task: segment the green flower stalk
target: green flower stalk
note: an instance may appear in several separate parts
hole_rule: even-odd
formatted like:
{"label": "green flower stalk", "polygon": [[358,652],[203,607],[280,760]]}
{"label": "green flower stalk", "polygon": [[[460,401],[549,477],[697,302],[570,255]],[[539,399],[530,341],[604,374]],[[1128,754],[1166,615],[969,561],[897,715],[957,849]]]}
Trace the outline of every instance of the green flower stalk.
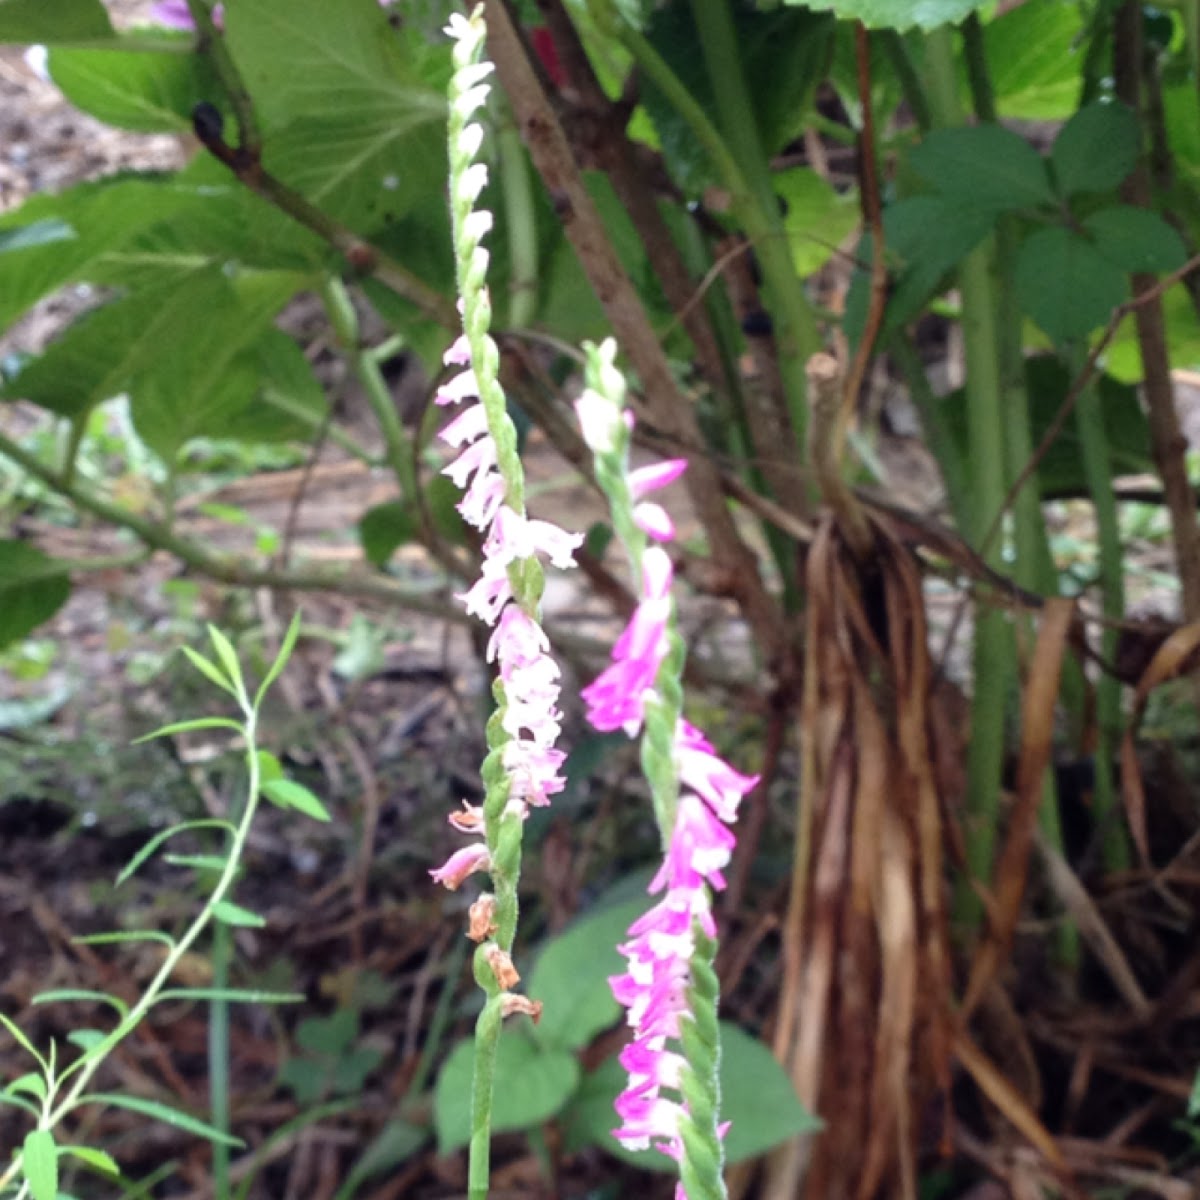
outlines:
{"label": "green flower stalk", "polygon": [[471,906],[469,936],[479,943],[474,960],[474,976],[487,997],[477,1023],[468,1188],[470,1200],[483,1200],[488,1191],[490,1138],[496,1054],[503,1017],[521,1011],[537,1019],[541,1005],[510,991],[520,979],[511,957],[516,928],[523,825],[530,807],[546,805],[565,784],[560,771],[565,755],[555,747],[561,730],[559,673],[539,618],[544,576],[539,553],[561,568],[573,566],[573,552],[583,538],[525,514],[523,469],[499,376],[499,353],[490,335],[491,304],[486,281],[489,256],[481,241],[492,228],[491,212],[476,206],[488,179],[487,165],[477,160],[485,133],[473,115],[486,102],[491,64],[480,60],[487,34],[480,7],[468,17],[452,15],[446,31],[454,40],[449,129],[450,195],[455,260],[464,331],[447,352],[446,362],[463,369],[436,394],[439,405],[465,405],[440,436],[460,454],[445,471],[464,492],[458,511],[484,535],[482,575],[462,598],[467,610],[493,628],[487,657],[497,662],[496,708],[487,725],[488,752],[480,771],[486,794],[482,806],[467,805],[449,818],[458,831],[479,836],[430,875],[453,890],[476,870],[490,873],[493,887]]}

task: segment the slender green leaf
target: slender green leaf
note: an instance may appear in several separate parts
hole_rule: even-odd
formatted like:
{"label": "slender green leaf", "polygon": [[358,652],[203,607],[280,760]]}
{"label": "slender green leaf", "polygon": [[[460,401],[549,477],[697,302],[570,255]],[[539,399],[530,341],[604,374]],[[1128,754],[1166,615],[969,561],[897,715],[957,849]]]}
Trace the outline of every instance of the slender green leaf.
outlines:
{"label": "slender green leaf", "polygon": [[91,1147],[76,1145],[62,1145],[59,1150],[60,1154],[73,1156],[100,1173],[119,1177],[120,1169],[116,1161],[105,1151]]}
{"label": "slender green leaf", "polygon": [[230,718],[214,717],[206,717],[173,723],[159,728],[134,740],[134,744],[140,744],[156,738],[200,730],[220,728],[240,732],[244,732],[244,725]]}
{"label": "slender green leaf", "polygon": [[210,624],[207,629],[210,638],[225,673],[235,686],[237,693],[240,697],[245,695],[245,686],[240,664],[235,650],[229,639],[221,630]]}
{"label": "slender green leaf", "polygon": [[330,814],[323,804],[309,789],[291,780],[280,779],[266,782],[261,789],[263,795],[271,802],[284,809],[295,809],[314,819],[327,822],[331,820]]}
{"label": "slender green leaf", "polygon": [[122,1019],[129,1014],[129,1005],[119,997],[96,990],[66,988],[64,989],[54,989],[36,994],[31,1002],[36,1005],[69,1002],[101,1003],[113,1008]]}
{"label": "slender green leaf", "polygon": [[89,1056],[100,1046],[107,1042],[108,1035],[99,1030],[89,1029],[77,1029],[70,1032],[67,1036],[67,1040],[84,1052],[85,1057]]}
{"label": "slender green leaf", "polygon": [[21,1047],[27,1051],[39,1064],[43,1069],[43,1073],[47,1072],[48,1066],[45,1060],[21,1029],[7,1016],[0,1012],[0,1023]]}
{"label": "slender green leaf", "polygon": [[228,863],[228,859],[220,856],[199,854],[193,855],[185,855],[165,854],[164,861],[173,866],[183,866],[199,870],[220,873],[224,871]]}
{"label": "slender green leaf", "polygon": [[186,831],[202,829],[220,829],[232,835],[236,833],[236,827],[228,821],[214,818],[205,818],[184,822],[165,830],[161,831],[149,840],[133,857],[117,877],[116,884],[118,886],[134,874],[139,867],[168,839]]}
{"label": "slender green leaf", "polygon": [[80,1097],[74,1107],[80,1107],[86,1104],[98,1104],[121,1108],[171,1125],[210,1141],[238,1148],[244,1146],[243,1142],[186,1113],[155,1101],[139,1097],[120,1094],[96,1093]]}
{"label": "slender green leaf", "polygon": [[133,931],[112,931],[86,935],[79,935],[71,939],[73,943],[87,945],[101,945],[153,941],[173,949],[176,941],[170,935],[158,930],[135,930]]}
{"label": "slender green leaf", "polygon": [[283,671],[293,652],[301,631],[302,623],[302,611],[297,609],[290,622],[277,654],[260,685],[254,699],[254,707],[257,711],[269,689]]}
{"label": "slender green leaf", "polygon": [[18,1095],[14,1095],[5,1090],[0,1092],[0,1106],[7,1105],[11,1107],[20,1109],[36,1119],[40,1118],[42,1111],[40,1106]]}
{"label": "slender green leaf", "polygon": [[182,999],[190,1000],[223,1001],[254,1004],[290,1004],[303,1002],[306,998],[303,994],[249,989],[209,987],[165,989],[161,994],[158,1002]]}
{"label": "slender green leaf", "polygon": [[58,1193],[58,1153],[52,1132],[44,1129],[34,1129],[27,1134],[22,1145],[22,1167],[33,1200],[56,1200]]}
{"label": "slender green leaf", "polygon": [[55,561],[34,546],[22,541],[0,539],[0,648],[22,639],[56,613],[69,598],[71,587],[70,579],[63,564]]}
{"label": "slender green leaf", "polygon": [[259,928],[266,926],[266,921],[262,916],[229,901],[219,901],[212,907],[213,914],[216,919],[231,926]]}
{"label": "slender green leaf", "polygon": [[180,646],[181,650],[195,668],[215,685],[237,698],[238,694],[235,686],[218,666],[188,646]]}

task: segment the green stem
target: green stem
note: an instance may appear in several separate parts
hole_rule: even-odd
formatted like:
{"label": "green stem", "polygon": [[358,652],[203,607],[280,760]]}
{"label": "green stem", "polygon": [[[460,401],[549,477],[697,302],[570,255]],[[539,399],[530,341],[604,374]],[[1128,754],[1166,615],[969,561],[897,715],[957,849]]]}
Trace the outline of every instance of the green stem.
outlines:
{"label": "green stem", "polygon": [[[1109,619],[1101,633],[1101,656],[1108,662],[1115,661],[1119,631],[1115,624],[1123,619],[1125,610],[1123,561],[1117,504],[1112,488],[1111,451],[1104,421],[1100,393],[1093,379],[1079,391],[1074,414],[1084,473],[1095,512],[1099,550],[1099,571],[1104,616]],[[1112,773],[1115,751],[1121,736],[1121,682],[1106,671],[1100,675],[1097,685],[1097,734],[1095,752],[1094,818],[1101,831],[1104,865],[1111,870],[1123,870],[1129,867],[1129,848],[1124,837]],[[1083,369],[1086,349],[1074,345],[1065,355],[1073,378]]]}
{"label": "green stem", "polygon": [[[210,1122],[222,1134],[229,1135],[231,1126],[230,1083],[230,1030],[228,1001],[215,998],[209,1005],[208,1052],[209,1074]],[[212,968],[212,987],[220,989],[228,987],[230,963],[233,951],[232,931],[224,922],[218,922],[214,930],[211,958]],[[231,1193],[230,1148],[226,1143],[212,1141],[214,1200],[228,1200]]]}
{"label": "green stem", "polygon": [[[807,413],[805,362],[822,347],[815,317],[792,265],[787,238],[750,107],[733,98],[746,90],[736,55],[736,39],[724,0],[696,0],[696,18],[710,74],[729,141],[718,130],[655,48],[640,34],[610,11],[607,0],[598,0],[591,8],[601,26],[612,30],[633,57],[640,71],[657,87],[690,128],[732,195],[733,215],[753,245],[760,262],[778,340],[779,367],[800,455],[805,447]],[[738,146],[741,158],[729,148],[735,135],[728,130],[746,131],[752,143]]]}
{"label": "green stem", "polygon": [[402,501],[406,506],[415,504],[418,489],[413,448],[381,369],[379,356],[361,346],[357,315],[342,280],[335,276],[327,276],[321,284],[321,297],[341,348],[362,385],[370,407],[383,436],[387,461],[396,479]]}
{"label": "green stem", "polygon": [[[967,765],[968,785],[966,843],[967,877],[960,881],[955,903],[955,916],[966,932],[978,928],[984,910],[974,884],[991,878],[996,833],[1000,825],[1000,791],[1004,756],[1006,712],[1014,677],[1015,655],[1011,628],[1002,612],[977,610],[974,638],[972,713]],[[966,375],[968,458],[972,473],[972,502],[967,534],[992,566],[1000,566],[1002,545],[982,546],[992,520],[1005,501],[1005,441],[994,264],[995,240],[990,238],[966,256],[959,269]],[[951,32],[943,27],[930,33],[926,42],[926,65],[931,116],[935,127],[956,127],[965,121],[958,97],[959,84]]]}
{"label": "green stem", "polygon": [[510,109],[505,104],[505,111],[499,122],[496,139],[509,251],[509,285],[510,295],[507,324],[511,328],[522,328],[531,324],[537,312],[539,262],[535,205],[530,166]]}
{"label": "green stem", "polygon": [[906,101],[921,132],[926,133],[933,127],[929,103],[920,76],[913,61],[908,44],[904,37],[895,30],[884,30],[881,35],[883,47],[899,82]]}

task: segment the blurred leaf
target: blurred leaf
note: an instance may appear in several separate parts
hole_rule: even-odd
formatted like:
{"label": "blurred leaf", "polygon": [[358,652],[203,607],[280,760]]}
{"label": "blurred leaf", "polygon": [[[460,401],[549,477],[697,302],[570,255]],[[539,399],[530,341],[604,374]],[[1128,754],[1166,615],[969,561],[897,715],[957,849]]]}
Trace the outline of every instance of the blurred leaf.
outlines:
{"label": "blurred leaf", "polygon": [[984,6],[984,0],[785,0],[785,4],[798,5],[824,12],[830,12],[842,20],[859,20],[871,28],[889,28],[905,30],[915,26],[928,30],[944,24],[957,24],[973,11]]}
{"label": "blurred leaf", "polygon": [[181,646],[180,650],[194,667],[212,683],[216,686],[237,698],[236,688],[217,665],[187,646]]}
{"label": "blurred leaf", "polygon": [[240,723],[229,718],[211,717],[205,717],[173,723],[159,728],[134,740],[133,744],[139,744],[155,738],[206,729],[221,728],[240,732],[244,728]]}
{"label": "blurred leaf", "polygon": [[1078,45],[1084,22],[1083,10],[1072,4],[1020,4],[986,25],[985,51],[998,114],[1002,117],[1035,120],[1062,120],[1075,111],[1080,92],[1080,69],[1083,52]]}
{"label": "blurred leaf", "polygon": [[266,921],[262,916],[229,901],[222,900],[213,905],[212,911],[215,918],[225,924],[237,927],[258,928],[265,927]]}
{"label": "blurred leaf", "polygon": [[541,1019],[531,1032],[535,1040],[547,1047],[574,1049],[586,1045],[599,1032],[617,1022],[623,1011],[612,995],[607,979],[622,973],[627,964],[616,949],[626,938],[628,927],[655,902],[650,896],[640,896],[578,918],[562,933],[551,939],[539,955],[528,982],[527,993],[545,1004]]}
{"label": "blurred leaf", "polygon": [[1129,108],[1120,103],[1093,103],[1077,111],[1060,130],[1053,145],[1050,159],[1059,191],[1065,196],[1113,190],[1119,186],[1134,168],[1138,156],[1139,134],[1137,118]]}
{"label": "blurred leaf", "polygon": [[104,40],[116,37],[102,0],[19,0],[0,0],[0,42],[58,44],[69,42]]}
{"label": "blurred leaf", "polygon": [[76,1145],[65,1145],[60,1148],[60,1154],[73,1156],[95,1170],[107,1175],[119,1176],[120,1170],[116,1161],[105,1151],[86,1146]]}
{"label": "blurred leaf", "polygon": [[46,1093],[46,1082],[43,1076],[35,1073],[27,1073],[11,1081],[4,1089],[5,1094],[13,1095],[28,1094],[39,1100],[44,1100]]}
{"label": "blurred leaf", "polygon": [[381,669],[385,662],[384,645],[387,639],[387,631],[374,624],[362,612],[356,612],[346,633],[343,645],[333,660],[332,669],[341,678],[352,680],[361,680]]}
{"label": "blurred leaf", "polygon": [[77,236],[72,226],[57,218],[46,218],[27,225],[0,232],[0,253],[5,253],[49,245],[59,242],[72,240]]}
{"label": "blurred leaf", "polygon": [[1037,231],[1024,240],[1018,253],[1014,273],[1014,286],[1018,302],[1054,342],[1059,343],[1085,335],[1108,321],[1113,311],[1128,296],[1128,284],[1125,272],[1101,255],[1089,241],[1063,226],[1055,226]]}
{"label": "blurred leaf", "polygon": [[[1190,293],[1185,284],[1179,283],[1168,289],[1163,296],[1163,308],[1168,342],[1171,348],[1172,365],[1178,368],[1200,366],[1200,322]],[[1127,320],[1122,322],[1105,352],[1105,367],[1115,379],[1130,383],[1140,382],[1143,377],[1143,365],[1135,321]]]}
{"label": "blurred leaf", "polygon": [[1032,145],[1014,132],[996,124],[985,123],[978,126],[940,129],[929,134],[909,152],[909,166],[943,196],[982,211],[1000,212],[1055,207],[1058,199],[1050,185],[1044,161]]}
{"label": "blurred leaf", "polygon": [[1117,205],[1097,211],[1084,219],[1083,227],[1095,240],[1095,248],[1101,256],[1128,272],[1162,272],[1174,270],[1186,261],[1187,249],[1177,231],[1157,214],[1146,209],[1123,205]]}
{"label": "blurred leaf", "polygon": [[811,275],[831,258],[843,240],[858,226],[860,215],[855,192],[840,194],[823,178],[810,168],[793,168],[774,174],[774,186],[786,205],[784,223],[796,272],[802,276]]}
{"label": "blurred leaf", "polygon": [[267,799],[281,808],[296,810],[316,820],[327,822],[331,820],[330,814],[321,801],[309,789],[298,783],[284,778],[265,782],[260,790]]}
{"label": "blurred leaf", "polygon": [[156,834],[143,846],[134,855],[118,875],[116,882],[118,886],[134,874],[141,865],[165,842],[176,835],[190,830],[207,829],[218,829],[231,835],[236,833],[236,828],[230,822],[216,818],[203,818],[195,820],[182,822]]}
{"label": "blurred leaf", "polygon": [[388,1121],[355,1162],[342,1189],[348,1195],[356,1194],[357,1186],[369,1179],[389,1171],[411,1158],[424,1144],[430,1135],[427,1129],[413,1124],[400,1118],[395,1118]]}
{"label": "blurred leaf", "polygon": [[113,1009],[122,1020],[128,1013],[130,1007],[120,998],[105,992],[78,988],[60,988],[37,993],[31,1002],[36,1005],[41,1005],[74,1002],[103,1004]]}
{"label": "blurred leaf", "polygon": [[48,620],[64,605],[70,594],[71,584],[65,566],[26,542],[14,540],[0,540],[0,648],[22,639],[39,625]]}
{"label": "blurred leaf", "polygon": [[81,1098],[81,1103],[107,1105],[124,1109],[165,1123],[210,1141],[240,1149],[244,1144],[241,1140],[223,1133],[212,1126],[188,1114],[155,1101],[135,1096],[120,1094],[96,1093]]}
{"label": "blurred leaf", "polygon": [[107,49],[52,49],[47,64],[54,82],[75,106],[109,125],[136,132],[191,133],[191,109],[202,100],[216,101],[224,92],[207,56],[191,52],[194,37],[161,29],[152,35],[156,41],[178,37],[180,44],[179,52],[130,46],[140,35],[127,36]]}
{"label": "blurred leaf", "polygon": [[[726,1161],[731,1165],[759,1155],[796,1134],[817,1131],[822,1124],[802,1106],[787,1076],[766,1046],[732,1023],[720,1022],[721,1052],[720,1081],[721,1119],[733,1122],[725,1140]],[[627,1085],[627,1075],[614,1056],[586,1075],[563,1120],[566,1148],[572,1152],[594,1144],[620,1159],[651,1170],[673,1171],[671,1161],[655,1149],[636,1152],[626,1150],[611,1134],[620,1124],[612,1105]]]}
{"label": "blurred leaf", "polygon": [[380,568],[384,567],[398,548],[415,540],[419,531],[419,522],[411,509],[398,500],[385,502],[370,509],[362,515],[358,525],[359,539],[366,557],[371,564]]}
{"label": "blurred leaf", "polygon": [[[498,1093],[503,1099],[493,1108],[492,1133],[533,1128],[557,1114],[572,1095],[579,1080],[579,1068],[574,1056],[561,1051],[540,1049],[518,1029],[503,1028],[499,1040],[495,1072]],[[475,1050],[473,1040],[463,1040],[455,1046],[441,1069],[434,1092],[434,1120],[439,1152],[444,1154],[468,1143],[471,1132],[471,1089]]]}
{"label": "blurred leaf", "polygon": [[45,1129],[35,1129],[26,1134],[22,1146],[23,1171],[33,1200],[56,1200],[58,1193],[58,1172],[57,1149],[52,1132]]}

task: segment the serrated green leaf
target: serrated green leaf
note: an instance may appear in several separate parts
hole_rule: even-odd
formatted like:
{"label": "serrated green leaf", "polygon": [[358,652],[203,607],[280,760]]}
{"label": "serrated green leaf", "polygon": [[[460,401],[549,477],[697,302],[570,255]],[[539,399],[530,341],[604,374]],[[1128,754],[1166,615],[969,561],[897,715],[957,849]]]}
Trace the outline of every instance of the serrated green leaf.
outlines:
{"label": "serrated green leaf", "polygon": [[220,901],[213,905],[212,911],[215,918],[224,923],[232,926],[254,928],[261,928],[266,926],[266,920],[258,914],[251,911],[229,901]]}
{"label": "serrated green leaf", "polygon": [[158,1102],[139,1097],[120,1094],[99,1093],[83,1096],[77,1101],[76,1108],[85,1104],[98,1104],[121,1108],[165,1123],[210,1141],[240,1149],[244,1144],[241,1140],[223,1133],[212,1126],[188,1114]]}
{"label": "serrated green leaf", "polygon": [[1115,103],[1092,103],[1077,111],[1056,136],[1050,158],[1058,188],[1063,196],[1115,190],[1134,168],[1138,156],[1139,134],[1137,118],[1127,106]]}
{"label": "serrated green leaf", "polygon": [[331,820],[330,814],[318,797],[307,788],[291,780],[278,779],[265,782],[261,789],[263,795],[274,804],[285,809],[293,809],[317,820],[327,822]]}
{"label": "serrated green leaf", "polygon": [[116,1161],[105,1151],[91,1147],[76,1145],[65,1145],[59,1148],[60,1154],[75,1157],[88,1166],[104,1174],[115,1176],[119,1176],[120,1169]]}
{"label": "serrated green leaf", "polygon": [[235,649],[226,635],[218,628],[210,624],[206,627],[208,634],[224,672],[232,682],[239,696],[244,695],[245,687],[240,664]]}
{"label": "serrated green leaf", "polygon": [[36,1005],[70,1002],[100,1003],[114,1009],[122,1019],[129,1014],[129,1005],[117,996],[95,990],[85,989],[66,988],[62,989],[54,989],[36,994],[31,1001]]}
{"label": "serrated green leaf", "polygon": [[46,1093],[46,1082],[44,1077],[36,1073],[27,1073],[10,1082],[4,1089],[5,1094],[10,1095],[30,1094],[40,1101],[45,1099]]}
{"label": "serrated green leaf", "polygon": [[203,818],[178,824],[153,836],[131,859],[118,875],[116,882],[117,887],[132,876],[141,865],[167,840],[183,832],[200,829],[220,829],[231,835],[236,835],[236,827],[230,822],[215,818]]}
{"label": "serrated green leaf", "polygon": [[156,738],[207,729],[226,729],[238,732],[244,732],[244,725],[230,718],[206,717],[173,723],[159,728],[134,740],[132,744],[137,745]]}
{"label": "serrated green leaf", "polygon": [[648,896],[639,896],[581,917],[549,942],[538,957],[529,978],[527,992],[544,1003],[542,1018],[530,1033],[535,1040],[548,1047],[574,1049],[588,1044],[597,1033],[617,1022],[622,1012],[607,983],[609,977],[621,974],[625,964],[616,947],[625,940],[629,926],[651,906]]}
{"label": "serrated green leaf", "polygon": [[71,584],[65,567],[29,543],[13,540],[0,540],[0,649],[22,639],[52,616],[64,605],[70,594]]}
{"label": "serrated green leaf", "polygon": [[69,42],[100,41],[116,37],[102,0],[56,0],[52,5],[45,0],[1,0],[0,5],[0,43],[35,43],[52,44]]}
{"label": "serrated green leaf", "polygon": [[237,690],[233,684],[216,664],[188,646],[181,646],[180,650],[194,667],[212,683],[237,698]]}
{"label": "serrated green leaf", "polygon": [[823,12],[831,12],[841,20],[862,22],[870,28],[890,28],[902,31],[915,27],[927,30],[946,24],[958,24],[971,13],[984,6],[985,0],[785,0],[786,4],[797,5]]}
{"label": "serrated green leaf", "polygon": [[909,152],[909,165],[943,197],[993,213],[1055,207],[1057,199],[1049,181],[1044,161],[1035,149],[1016,133],[996,124],[985,123],[977,126],[934,130]]}
{"label": "serrated green leaf", "polygon": [[297,609],[290,622],[277,654],[262,681],[255,696],[254,703],[255,711],[259,708],[263,699],[271,686],[283,671],[293,652],[302,628],[302,611]]}
{"label": "serrated green leaf", "polygon": [[1024,240],[1018,253],[1014,274],[1015,293],[1020,304],[1055,343],[1086,335],[1108,321],[1113,311],[1128,295],[1128,282],[1124,272],[1099,254],[1087,239],[1061,226],[1036,231]]}
{"label": "serrated green leaf", "polygon": [[224,92],[207,56],[191,52],[195,38],[161,29],[153,35],[158,44],[178,39],[179,51],[148,49],[144,35],[127,35],[104,49],[52,49],[48,58],[48,70],[55,83],[75,106],[109,125],[134,132],[190,133],[192,109],[199,101],[220,99]]}
{"label": "serrated green leaf", "polygon": [[1097,211],[1083,220],[1083,228],[1093,237],[1097,253],[1128,272],[1164,272],[1176,269],[1186,261],[1187,249],[1177,231],[1157,214],[1148,210],[1131,206],[1117,205]]}
{"label": "serrated green leaf", "polygon": [[27,1134],[22,1145],[22,1168],[33,1200],[56,1200],[58,1193],[58,1152],[52,1133],[44,1129],[35,1129]]}
{"label": "serrated green leaf", "polygon": [[[503,1102],[493,1108],[492,1132],[533,1128],[551,1118],[563,1108],[579,1082],[579,1066],[573,1055],[559,1050],[541,1050],[520,1032],[505,1028],[501,1034],[496,1056],[495,1079],[503,1082]],[[468,1143],[471,1133],[471,1088],[475,1050],[473,1041],[461,1041],[451,1052],[440,1072],[434,1092],[434,1123],[438,1139],[439,1153],[446,1153]]]}

